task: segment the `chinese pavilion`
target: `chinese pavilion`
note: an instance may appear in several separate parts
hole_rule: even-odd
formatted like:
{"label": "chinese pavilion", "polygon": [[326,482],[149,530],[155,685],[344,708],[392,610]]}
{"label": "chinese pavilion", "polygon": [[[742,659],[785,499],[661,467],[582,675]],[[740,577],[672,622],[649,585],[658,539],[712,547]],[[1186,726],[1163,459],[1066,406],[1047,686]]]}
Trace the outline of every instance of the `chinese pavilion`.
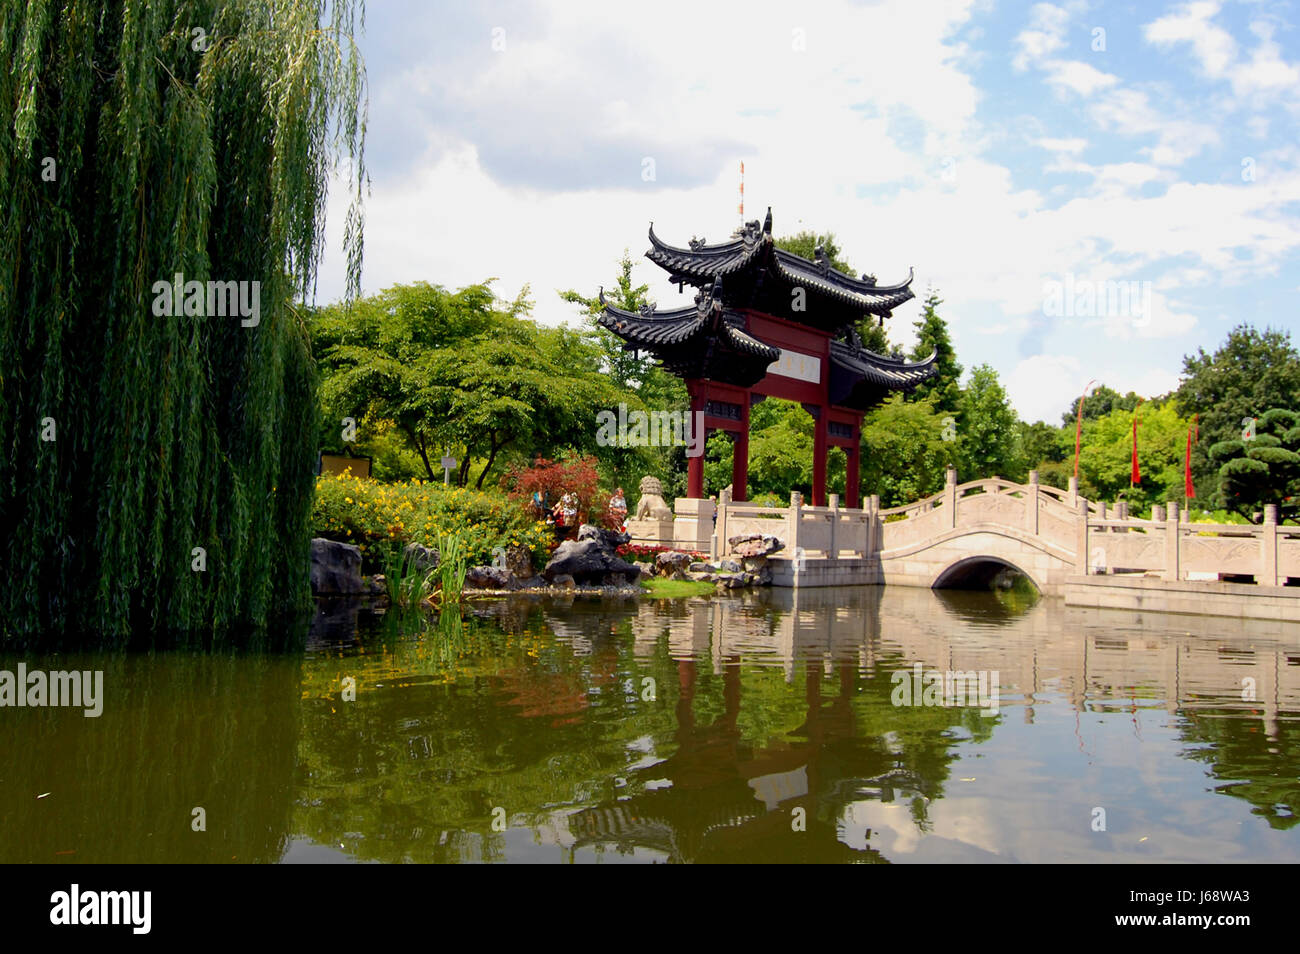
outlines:
{"label": "chinese pavilion", "polygon": [[[846,506],[859,507],[859,456],[861,423],[865,412],[894,391],[908,391],[937,373],[935,355],[915,364],[864,349],[854,325],[869,314],[883,320],[898,306],[913,298],[910,282],[880,287],[872,276],[853,278],[832,268],[826,252],[819,246],[812,261],[774,246],[770,207],[764,222],[750,221],[725,243],[713,245],[692,238],[687,249],[668,245],[658,238],[651,223],[647,257],[668,272],[673,283],[697,287],[694,306],[666,311],[645,305],[636,313],[606,305],[599,323],[623,339],[627,348],[651,353],[665,369],[685,380],[693,412],[702,412],[706,431],[723,430],[734,435],[733,500],[745,500],[748,471],[748,430],[751,405],[769,396],[800,402],[815,420],[813,506],[826,505],[826,463],[829,446],[843,447],[847,457]],[[703,498],[703,454],[688,459],[688,497]]]}

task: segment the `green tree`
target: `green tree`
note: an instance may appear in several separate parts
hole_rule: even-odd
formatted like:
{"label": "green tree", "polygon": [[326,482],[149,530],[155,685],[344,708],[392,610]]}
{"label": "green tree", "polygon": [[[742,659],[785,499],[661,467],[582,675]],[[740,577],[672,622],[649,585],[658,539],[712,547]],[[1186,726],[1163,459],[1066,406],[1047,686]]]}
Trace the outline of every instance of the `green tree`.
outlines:
{"label": "green tree", "polygon": [[878,493],[883,507],[897,506],[938,492],[944,485],[946,467],[955,462],[957,443],[944,437],[952,434],[929,402],[909,402],[896,393],[865,416],[862,428],[861,455],[861,479],[864,494]]}
{"label": "green tree", "polygon": [[937,375],[916,388],[912,395],[911,400],[930,400],[938,413],[951,413],[958,410],[962,367],[957,361],[946,323],[938,314],[937,309],[942,302],[936,289],[931,288],[925,300],[923,313],[914,324],[918,339],[911,355],[912,361],[920,361],[929,357],[933,351],[936,355]]}
{"label": "green tree", "polygon": [[[0,630],[21,634],[94,633],[119,642],[135,632],[144,642],[160,631],[212,632],[233,624],[255,627],[308,603],[309,531],[316,429],[313,366],[295,300],[311,291],[323,243],[322,218],[336,157],[345,154],[353,205],[344,227],[350,291],[359,286],[365,82],[353,39],[356,3],[316,0],[119,3],[97,0],[4,3],[0,29],[0,191],[5,203],[0,222],[0,471],[0,510],[11,535],[4,557]],[[241,282],[247,295],[238,317],[216,309],[218,295],[197,284],[186,289],[180,315],[164,289],[179,272],[186,283]]]}
{"label": "green tree", "polygon": [[498,309],[487,281],[453,293],[427,283],[393,287],[348,309],[338,305],[320,310],[311,326],[323,373],[322,395],[328,418],[372,416],[393,421],[418,453],[428,479],[436,479],[433,461],[445,449],[455,450],[459,459],[458,485],[468,484],[474,462],[478,463],[477,487],[509,461],[553,455],[565,447],[587,452],[596,448],[596,411],[617,404],[621,394],[603,374],[599,353],[582,335],[568,328],[541,328],[525,317],[531,306],[524,291],[504,309]]}
{"label": "green tree", "polygon": [[986,364],[974,368],[967,386],[961,392],[958,405],[959,480],[963,482],[996,476],[1012,479],[1022,478],[1026,469],[1020,439],[1019,421],[994,370]]}
{"label": "green tree", "polygon": [[842,256],[842,250],[833,232],[819,233],[809,230],[802,230],[793,235],[777,238],[773,241],[776,247],[809,260],[814,260],[816,248],[821,246],[834,269],[846,275],[856,276],[855,270]]}
{"label": "green tree", "polygon": [[1219,488],[1228,508],[1251,519],[1266,503],[1278,504],[1280,517],[1294,517],[1300,510],[1296,502],[1300,494],[1300,414],[1288,409],[1272,408],[1243,429],[1239,439],[1218,442],[1209,448],[1210,459],[1219,464]]}
{"label": "green tree", "polygon": [[[1085,423],[1080,462],[1081,486],[1084,477],[1095,490],[1087,495],[1110,501],[1126,499],[1134,510],[1147,510],[1153,504],[1182,499],[1184,494],[1183,465],[1189,420],[1179,416],[1173,401],[1143,403],[1135,410],[1116,409],[1098,419]],[[1135,414],[1138,419],[1138,457],[1142,480],[1136,488],[1130,489],[1132,440],[1132,427]]]}
{"label": "green tree", "polygon": [[[689,400],[682,380],[658,367],[652,356],[627,347],[620,338],[599,324],[597,317],[605,311],[599,295],[585,296],[573,289],[559,292],[561,299],[581,307],[587,336],[601,355],[601,366],[616,388],[632,395],[631,404],[646,409],[683,412],[688,409]],[[660,478],[668,494],[685,487],[685,457],[680,447],[632,447],[612,446],[598,449],[597,454],[611,486],[636,487],[642,476],[649,474]],[[632,273],[634,265],[626,248],[619,262],[619,273],[611,289],[605,293],[605,302],[615,307],[634,313],[648,303],[646,284],[634,284]]]}
{"label": "green tree", "polygon": [[1231,508],[1232,502],[1218,485],[1219,463],[1210,458],[1208,452],[1214,445],[1239,438],[1246,419],[1260,417],[1268,408],[1294,408],[1300,389],[1300,354],[1292,344],[1288,332],[1269,329],[1261,332],[1245,323],[1233,328],[1220,348],[1212,356],[1200,348],[1197,354],[1184,357],[1183,379],[1176,393],[1178,410],[1184,417],[1199,416],[1200,440],[1194,448],[1192,462],[1198,489],[1209,496],[1216,507]]}
{"label": "green tree", "polygon": [[[1090,392],[1084,400],[1082,420],[1089,421],[1098,419],[1118,409],[1132,412],[1142,400],[1136,393],[1131,391],[1124,395],[1102,384]],[[1062,415],[1062,426],[1069,429],[1072,435],[1078,419],[1079,405],[1080,398],[1075,398],[1071,403],[1070,408]]]}

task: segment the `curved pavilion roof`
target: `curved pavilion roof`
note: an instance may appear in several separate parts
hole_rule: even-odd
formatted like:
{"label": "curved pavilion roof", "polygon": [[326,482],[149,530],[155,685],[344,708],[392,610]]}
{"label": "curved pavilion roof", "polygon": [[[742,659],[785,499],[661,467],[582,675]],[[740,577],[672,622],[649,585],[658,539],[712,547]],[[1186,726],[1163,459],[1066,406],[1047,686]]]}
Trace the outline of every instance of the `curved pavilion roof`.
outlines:
{"label": "curved pavilion roof", "polygon": [[[670,280],[679,285],[690,284],[704,289],[720,277],[727,280],[728,304],[738,307],[749,307],[835,333],[867,315],[888,317],[894,308],[915,297],[910,287],[913,274],[898,284],[880,287],[870,275],[854,278],[833,268],[825,251],[819,246],[813,261],[776,247],[772,234],[771,209],[761,227],[757,220],[750,221],[727,242],[711,245],[700,239],[692,239],[687,248],[671,245],[658,238],[652,222],[648,232],[651,245],[645,256],[669,272]],[[804,311],[791,313],[790,305],[795,287],[804,289],[808,300]]]}
{"label": "curved pavilion roof", "polygon": [[[649,258],[669,271],[671,282],[699,287],[694,306],[662,311],[647,305],[635,313],[605,303],[598,322],[624,340],[627,347],[651,352],[668,371],[684,378],[707,378],[741,387],[754,387],[767,373],[768,367],[779,359],[782,350],[751,335],[744,309],[763,312],[833,336],[830,346],[829,400],[834,405],[867,410],[894,391],[908,391],[937,373],[934,354],[916,364],[863,349],[854,325],[867,315],[888,316],[892,309],[914,297],[910,287],[913,275],[897,285],[880,286],[868,275],[857,280],[834,269],[820,246],[813,261],[774,247],[770,208],[764,224],[752,220],[729,241],[714,246],[693,238],[688,249],[669,245],[658,238],[651,224]],[[805,308],[797,312],[790,310],[796,287],[804,290]]]}

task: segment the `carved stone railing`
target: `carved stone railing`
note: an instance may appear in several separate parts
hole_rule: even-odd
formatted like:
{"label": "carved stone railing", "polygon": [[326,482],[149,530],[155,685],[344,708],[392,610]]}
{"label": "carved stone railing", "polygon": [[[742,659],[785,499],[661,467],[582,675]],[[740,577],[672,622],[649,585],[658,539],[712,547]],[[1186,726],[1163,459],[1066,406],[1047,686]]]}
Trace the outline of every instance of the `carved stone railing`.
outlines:
{"label": "carved stone railing", "polygon": [[786,544],[780,558],[888,560],[967,533],[991,532],[1032,544],[1077,575],[1118,574],[1156,574],[1166,580],[1190,579],[1189,574],[1249,576],[1261,585],[1278,586],[1300,576],[1300,527],[1279,527],[1275,506],[1266,506],[1264,523],[1259,526],[1190,524],[1176,502],[1153,508],[1152,520],[1129,518],[1125,501],[1109,504],[1080,497],[1073,477],[1068,491],[1039,484],[1035,471],[1023,485],[996,477],[959,484],[950,468],[943,491],[904,506],[882,509],[873,494],[861,509],[842,508],[835,494],[824,508],[804,505],[801,495],[793,492],[789,507],[768,507],[732,502],[727,491],[721,493],[714,522],[701,511],[697,517],[678,511],[678,525],[689,530],[696,548],[724,556],[730,537],[757,533],[777,536]]}
{"label": "carved stone railing", "polygon": [[1180,518],[1179,503],[1171,501],[1166,507],[1153,507],[1153,520],[1089,518],[1080,543],[1088,558],[1083,572],[1087,574],[1158,573],[1164,581],[1188,580],[1192,574],[1217,577],[1224,575],[1253,577],[1257,584],[1268,586],[1284,585],[1288,578],[1300,578],[1300,527],[1278,525],[1276,505],[1265,505],[1262,525],[1191,524]]}

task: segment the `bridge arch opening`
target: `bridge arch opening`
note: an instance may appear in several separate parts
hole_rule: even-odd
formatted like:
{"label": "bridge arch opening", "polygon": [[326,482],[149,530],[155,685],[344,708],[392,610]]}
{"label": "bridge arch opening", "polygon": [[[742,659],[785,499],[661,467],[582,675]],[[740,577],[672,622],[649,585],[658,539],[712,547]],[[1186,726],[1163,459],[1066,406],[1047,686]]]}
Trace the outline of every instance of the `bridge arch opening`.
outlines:
{"label": "bridge arch opening", "polygon": [[943,571],[931,585],[931,589],[996,590],[1008,590],[1028,584],[1041,595],[1041,588],[1035,580],[1021,568],[1008,561],[993,556],[976,556],[956,562]]}

